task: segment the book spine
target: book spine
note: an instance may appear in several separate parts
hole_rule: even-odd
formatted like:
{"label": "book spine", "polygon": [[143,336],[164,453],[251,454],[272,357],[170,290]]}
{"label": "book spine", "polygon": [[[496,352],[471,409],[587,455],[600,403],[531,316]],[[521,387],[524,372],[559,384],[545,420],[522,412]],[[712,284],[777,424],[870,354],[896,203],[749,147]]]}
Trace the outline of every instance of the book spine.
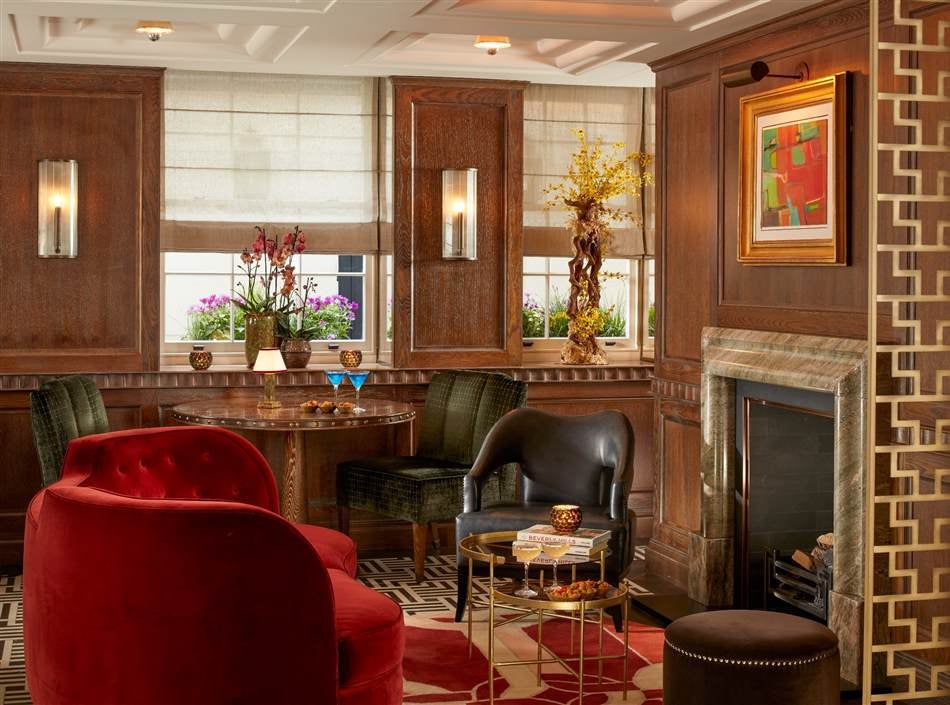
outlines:
{"label": "book spine", "polygon": [[588,549],[605,541],[608,537],[600,541],[596,545],[592,539],[567,536],[559,536],[526,532],[519,532],[517,535],[517,540],[522,541],[529,541],[541,543],[560,542],[566,542],[574,546],[584,547]]}

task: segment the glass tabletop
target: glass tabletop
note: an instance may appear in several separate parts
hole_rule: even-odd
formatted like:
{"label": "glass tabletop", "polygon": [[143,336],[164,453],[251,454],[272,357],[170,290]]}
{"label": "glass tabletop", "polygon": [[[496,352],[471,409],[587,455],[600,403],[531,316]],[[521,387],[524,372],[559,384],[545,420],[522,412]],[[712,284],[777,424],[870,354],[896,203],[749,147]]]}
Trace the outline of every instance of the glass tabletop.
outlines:
{"label": "glass tabletop", "polygon": [[[524,565],[521,561],[513,555],[512,543],[517,540],[517,531],[503,531],[471,535],[460,540],[459,545],[460,552],[465,556],[477,561],[499,565]],[[611,554],[606,542],[600,546],[591,549],[590,555],[586,556],[566,554],[557,559],[558,566],[578,565],[593,562],[597,562]],[[543,553],[531,561],[531,566],[554,566],[555,560]]]}

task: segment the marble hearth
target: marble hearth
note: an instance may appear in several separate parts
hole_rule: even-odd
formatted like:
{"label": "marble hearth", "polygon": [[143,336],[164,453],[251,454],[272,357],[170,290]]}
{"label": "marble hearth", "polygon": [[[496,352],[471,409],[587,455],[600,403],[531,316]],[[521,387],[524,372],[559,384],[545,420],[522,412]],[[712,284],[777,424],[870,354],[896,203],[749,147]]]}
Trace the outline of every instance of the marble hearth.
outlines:
{"label": "marble hearth", "polygon": [[735,501],[737,462],[734,446],[736,435],[736,382],[740,380],[829,393],[834,396],[834,586],[829,605],[829,627],[838,634],[842,656],[842,677],[858,684],[861,670],[861,633],[864,586],[865,471],[867,344],[857,340],[708,327],[703,330],[702,407],[702,489],[700,529],[691,533],[689,543],[689,597],[710,607],[734,605]]}

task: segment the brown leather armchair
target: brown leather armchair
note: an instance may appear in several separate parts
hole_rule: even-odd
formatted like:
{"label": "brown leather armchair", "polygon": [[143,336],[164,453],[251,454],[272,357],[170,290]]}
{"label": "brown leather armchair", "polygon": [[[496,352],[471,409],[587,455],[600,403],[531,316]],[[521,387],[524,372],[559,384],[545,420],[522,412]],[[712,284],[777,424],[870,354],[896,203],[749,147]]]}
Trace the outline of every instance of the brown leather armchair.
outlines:
{"label": "brown leather armchair", "polygon": [[[632,516],[627,503],[632,474],[634,436],[630,421],[620,411],[610,410],[584,416],[561,416],[530,408],[514,409],[500,419],[488,434],[471,470],[464,479],[464,511],[456,518],[456,537],[460,539],[471,534],[527,528],[536,523],[549,523],[550,506],[557,503],[572,503],[582,506],[584,527],[611,529],[611,554],[606,564],[608,581],[617,582],[627,568],[632,540]],[[520,501],[499,503],[489,507],[482,507],[482,487],[488,478],[508,464],[517,464],[520,469]],[[456,620],[461,621],[468,597],[468,562],[457,553],[458,575],[458,596]]]}

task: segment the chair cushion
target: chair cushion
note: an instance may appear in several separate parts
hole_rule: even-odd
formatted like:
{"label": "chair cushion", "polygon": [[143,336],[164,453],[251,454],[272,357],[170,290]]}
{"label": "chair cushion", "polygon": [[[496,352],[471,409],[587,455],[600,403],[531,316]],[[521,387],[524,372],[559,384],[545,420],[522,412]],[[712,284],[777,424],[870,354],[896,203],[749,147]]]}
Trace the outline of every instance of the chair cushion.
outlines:
{"label": "chair cushion", "polygon": [[339,464],[337,486],[339,502],[344,506],[366,510],[416,523],[451,520],[458,512],[461,503],[463,481],[469,467],[448,461],[423,457],[401,456],[358,459]]}
{"label": "chair cushion", "polygon": [[348,536],[338,531],[324,527],[309,524],[297,523],[296,527],[311,544],[323,562],[326,568],[340,570],[352,577],[356,577],[357,567],[357,552],[355,542]]}
{"label": "chair cushion", "polygon": [[329,573],[335,606],[335,622],[339,653],[340,688],[357,687],[367,681],[383,677],[402,662],[404,642],[402,610],[396,602],[356,581],[343,571],[330,568]]}
{"label": "chair cushion", "polygon": [[721,610],[688,615],[673,622],[665,632],[666,642],[673,648],[693,655],[698,658],[756,662],[769,661],[781,662],[807,660],[830,654],[837,648],[837,637],[830,629],[812,620],[781,613],[750,610]]}

